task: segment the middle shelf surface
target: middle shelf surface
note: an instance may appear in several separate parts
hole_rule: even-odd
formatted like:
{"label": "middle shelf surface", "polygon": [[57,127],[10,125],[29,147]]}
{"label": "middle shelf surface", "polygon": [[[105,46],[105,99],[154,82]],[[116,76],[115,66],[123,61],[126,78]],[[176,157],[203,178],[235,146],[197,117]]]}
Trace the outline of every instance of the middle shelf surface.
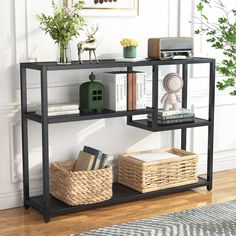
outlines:
{"label": "middle shelf surface", "polygon": [[[104,111],[100,112],[92,112],[76,114],[61,115],[53,116],[48,116],[48,123],[50,124],[55,123],[72,122],[77,121],[88,120],[106,118],[118,117],[129,116],[147,114],[151,113],[154,110],[151,108],[145,108],[147,109],[142,109],[126,111],[127,110],[121,111],[114,111],[106,109]],[[34,112],[29,112],[25,114],[26,118],[41,123],[43,122],[42,116],[37,114]]]}
{"label": "middle shelf surface", "polygon": [[[48,124],[68,122],[73,122],[78,121],[98,119],[105,118],[120,117],[140,115],[149,114],[154,111],[153,110],[152,108],[147,108],[145,109],[134,110],[128,111],[115,111],[109,110],[107,109],[100,113],[95,112],[89,113],[76,114],[66,115],[48,116],[47,120]],[[211,125],[209,120],[195,117],[194,121],[192,122],[185,123],[163,124],[157,124],[157,125],[153,127],[151,122],[150,122],[146,119],[140,119],[129,121],[128,120],[128,125],[147,130],[154,132],[159,131],[172,130],[176,129],[189,128],[205,126]],[[25,118],[41,123],[43,123],[43,116],[39,115],[34,112],[29,112],[25,114]]]}

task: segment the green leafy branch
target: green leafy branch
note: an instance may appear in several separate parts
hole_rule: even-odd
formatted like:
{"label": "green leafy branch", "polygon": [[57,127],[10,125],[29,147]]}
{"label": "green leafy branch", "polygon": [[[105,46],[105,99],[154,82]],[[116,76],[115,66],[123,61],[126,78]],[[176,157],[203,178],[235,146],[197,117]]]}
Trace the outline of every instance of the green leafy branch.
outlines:
{"label": "green leafy branch", "polygon": [[67,45],[73,37],[79,36],[79,31],[82,30],[85,25],[85,21],[83,17],[81,16],[80,15],[80,11],[84,5],[84,1],[80,0],[76,2],[70,7],[66,6],[64,0],[62,5],[61,6],[57,6],[54,1],[55,0],[52,0],[53,15],[51,16],[46,15],[42,13],[36,16],[40,24],[41,29],[43,29],[47,35],[47,32],[55,42],[56,43],[60,43],[64,45]]}
{"label": "green leafy branch", "polygon": [[[227,79],[217,82],[217,87],[219,90],[223,90],[227,88],[231,88],[230,95],[236,95],[236,9],[227,10],[226,7],[221,0],[201,0],[197,5],[197,10],[200,14],[201,18],[199,20],[200,27],[194,32],[197,34],[205,34],[207,37],[207,42],[209,42],[213,48],[217,49],[222,50],[224,56],[222,60],[218,64],[216,68],[218,72],[227,78]],[[220,10],[221,14],[218,18],[216,22],[210,22],[206,14],[206,6],[213,10],[216,8]]]}

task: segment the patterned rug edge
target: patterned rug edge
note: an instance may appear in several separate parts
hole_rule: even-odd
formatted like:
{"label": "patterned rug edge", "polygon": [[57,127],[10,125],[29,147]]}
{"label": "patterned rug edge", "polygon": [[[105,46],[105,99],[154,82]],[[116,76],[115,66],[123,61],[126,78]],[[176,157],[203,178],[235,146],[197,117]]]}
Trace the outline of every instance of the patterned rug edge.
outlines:
{"label": "patterned rug edge", "polygon": [[[225,236],[223,235],[236,236],[236,199],[235,200],[225,201],[220,202],[209,205],[199,207],[185,210],[173,213],[170,213],[149,218],[142,219],[114,225],[95,229],[79,233],[72,234],[69,236],[104,236],[108,235],[127,236],[140,236],[138,235],[146,236],[144,235],[153,236],[157,235],[160,236],[180,236],[178,235],[190,236],[194,235],[199,236],[211,235],[212,236]],[[199,216],[205,211],[209,212],[210,209],[209,220],[204,217],[200,218]],[[198,215],[199,220],[196,223],[196,219],[192,222],[188,219],[195,218],[194,215]],[[219,225],[220,221],[230,220],[227,222],[223,225]],[[235,217],[231,219],[231,214],[230,210],[233,210],[232,215],[235,215]],[[181,220],[187,221],[191,226],[187,225],[185,222],[181,222]],[[219,211],[218,215],[213,212],[215,209]],[[150,226],[150,221],[154,226],[154,223],[156,227]],[[163,224],[168,222],[165,229]],[[175,224],[177,222],[178,226],[173,224],[173,219]],[[221,228],[223,229],[218,231],[217,227]],[[229,211],[225,214],[224,209]],[[227,229],[222,228],[225,224]],[[202,224],[199,223],[200,220],[203,220]],[[221,218],[225,216],[225,220]],[[142,228],[137,230],[137,227]],[[219,221],[217,218],[214,217],[219,217]],[[209,230],[210,234],[206,231]],[[204,215],[208,215],[205,212]],[[234,225],[230,225],[231,222]],[[192,226],[195,225],[195,228]]]}

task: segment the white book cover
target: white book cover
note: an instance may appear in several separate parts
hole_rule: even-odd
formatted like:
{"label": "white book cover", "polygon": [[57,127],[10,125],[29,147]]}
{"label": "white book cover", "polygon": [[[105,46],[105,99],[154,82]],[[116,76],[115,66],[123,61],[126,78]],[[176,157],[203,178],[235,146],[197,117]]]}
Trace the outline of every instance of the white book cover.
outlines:
{"label": "white book cover", "polygon": [[146,108],[146,101],[147,97],[146,88],[146,73],[144,72],[136,72],[136,104],[136,109],[142,109]]}
{"label": "white book cover", "polygon": [[117,73],[113,72],[105,72],[103,78],[103,83],[106,89],[106,100],[107,108],[111,110],[118,111],[126,110],[127,108],[127,101],[126,103],[127,97],[126,93],[127,87],[127,77],[126,73],[122,73],[118,72]]}
{"label": "white book cover", "polygon": [[163,151],[159,151],[157,152],[143,153],[131,155],[130,157],[137,159],[144,162],[150,162],[169,159],[175,158],[177,158],[180,156],[171,153],[169,152]]}
{"label": "white book cover", "polygon": [[[76,110],[66,110],[62,111],[64,110],[60,111],[50,111],[48,112],[48,116],[53,116],[64,115],[79,114],[80,112],[80,110],[78,109]],[[41,115],[41,110],[37,110],[39,111],[36,111],[36,114]]]}
{"label": "white book cover", "polygon": [[128,74],[125,73],[121,74],[121,79],[120,84],[121,82],[120,86],[121,92],[121,106],[122,110],[127,110],[127,75]]}
{"label": "white book cover", "polygon": [[[68,103],[57,103],[53,104],[48,104],[48,112],[64,111],[73,110],[77,110],[79,109],[79,105],[78,104]],[[39,104],[37,104],[36,108],[37,110],[41,110],[41,105]]]}
{"label": "white book cover", "polygon": [[158,110],[158,114],[164,116],[174,115],[181,114],[188,114],[193,112],[189,109],[184,108],[180,108],[175,110],[172,109],[168,110],[160,109]]}

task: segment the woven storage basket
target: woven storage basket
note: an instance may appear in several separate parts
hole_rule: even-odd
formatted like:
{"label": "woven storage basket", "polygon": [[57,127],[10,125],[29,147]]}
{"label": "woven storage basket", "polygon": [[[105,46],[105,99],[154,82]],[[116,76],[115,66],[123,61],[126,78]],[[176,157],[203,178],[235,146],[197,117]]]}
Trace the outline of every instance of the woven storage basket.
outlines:
{"label": "woven storage basket", "polygon": [[[174,148],[170,148],[166,149],[162,149],[146,151],[139,152],[121,155],[119,159],[119,167],[118,182],[133,189],[143,193],[168,188],[189,184],[193,183],[198,182],[197,173],[197,167],[198,157],[196,154],[182,150]],[[146,163],[136,159],[129,157],[133,154],[147,153],[151,152],[154,153],[161,150],[170,152],[177,155],[181,157],[169,159],[151,162]]]}
{"label": "woven storage basket", "polygon": [[74,167],[76,161],[73,160],[71,161],[56,162],[50,164],[50,184],[51,194],[58,199],[72,206],[88,204],[96,203],[104,201],[110,199],[112,196],[112,167],[108,167],[103,169],[86,171],[77,171],[73,172]]}

